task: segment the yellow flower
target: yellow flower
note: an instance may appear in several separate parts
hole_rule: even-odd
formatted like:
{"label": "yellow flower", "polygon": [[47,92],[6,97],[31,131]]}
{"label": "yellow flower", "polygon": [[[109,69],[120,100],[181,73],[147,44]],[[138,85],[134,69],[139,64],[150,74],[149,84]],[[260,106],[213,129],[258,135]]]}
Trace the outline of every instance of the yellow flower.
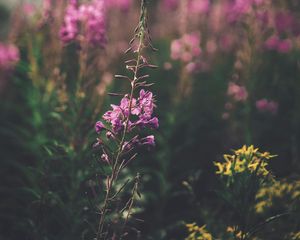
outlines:
{"label": "yellow flower", "polygon": [[214,162],[214,164],[218,169],[216,172],[216,174],[222,174],[224,171],[224,164],[223,164],[219,162]]}
{"label": "yellow flower", "polygon": [[252,173],[257,171],[256,175],[264,176],[271,175],[267,169],[268,163],[264,160],[270,159],[276,155],[272,155],[268,152],[261,153],[258,148],[256,148],[252,145],[248,147],[245,144],[242,148],[235,150],[233,155],[225,154],[224,153],[223,157],[225,161],[221,162],[214,162],[214,165],[218,168],[216,174],[224,175],[227,176],[231,176],[237,173],[241,173],[248,170]]}
{"label": "yellow flower", "polygon": [[225,166],[225,171],[222,173],[225,175],[231,176],[232,174],[231,165],[233,164],[231,162],[227,162]]}
{"label": "yellow flower", "polygon": [[228,233],[232,233],[237,239],[241,239],[243,234],[242,231],[238,231],[236,226],[229,226],[228,225],[227,230]]}
{"label": "yellow flower", "polygon": [[246,167],[246,159],[241,160],[238,158],[237,158],[235,163],[235,167],[234,168],[235,172],[241,172],[245,171]]}
{"label": "yellow flower", "polygon": [[187,229],[188,227],[189,235],[185,240],[211,240],[213,239],[211,234],[206,230],[206,225],[204,225],[201,227],[197,226],[196,223],[192,223],[190,224],[186,224]]}
{"label": "yellow flower", "polygon": [[[258,193],[256,195],[257,202],[255,208],[256,212],[259,213],[265,212],[264,211],[269,208],[272,207],[274,202],[282,202],[286,204],[287,207],[288,205],[296,200],[300,200],[300,180],[299,180],[292,182],[287,182],[286,180],[282,180],[280,181],[275,181],[270,185],[266,185],[259,189]],[[284,197],[284,200],[278,201],[275,200],[283,199]]]}
{"label": "yellow flower", "polygon": [[223,157],[227,162],[232,162],[233,161],[235,156],[233,155],[224,154]]}

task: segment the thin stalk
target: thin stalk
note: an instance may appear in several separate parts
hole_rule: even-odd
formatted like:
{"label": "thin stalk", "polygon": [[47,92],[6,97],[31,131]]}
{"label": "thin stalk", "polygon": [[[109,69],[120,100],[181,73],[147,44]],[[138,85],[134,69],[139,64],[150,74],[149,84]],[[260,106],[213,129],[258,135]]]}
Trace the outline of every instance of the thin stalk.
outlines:
{"label": "thin stalk", "polygon": [[136,64],[134,70],[132,83],[131,81],[131,89],[129,99],[129,111],[128,115],[126,119],[124,128],[117,152],[117,153],[112,170],[111,174],[108,178],[107,189],[101,214],[101,216],[98,227],[97,235],[96,239],[99,240],[101,239],[101,235],[103,231],[104,226],[104,222],[107,212],[109,203],[112,199],[110,198],[110,194],[111,194],[114,181],[116,181],[119,173],[117,170],[118,170],[118,165],[122,151],[123,146],[125,141],[126,135],[128,129],[131,112],[134,93],[134,92],[138,78],[138,71],[139,67],[142,57],[142,51],[144,47],[145,30],[144,27],[145,9],[143,9],[144,0],[143,2],[142,0],[142,10],[141,14],[142,18],[140,23],[138,24],[142,24],[138,35],[139,37],[139,43],[137,51],[136,49],[137,55]]}

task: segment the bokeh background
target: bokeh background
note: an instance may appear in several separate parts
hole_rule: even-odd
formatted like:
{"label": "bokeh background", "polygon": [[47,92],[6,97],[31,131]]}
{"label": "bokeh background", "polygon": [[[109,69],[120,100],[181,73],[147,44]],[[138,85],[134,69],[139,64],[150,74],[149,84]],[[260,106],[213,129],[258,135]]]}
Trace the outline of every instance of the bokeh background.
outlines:
{"label": "bokeh background", "polygon": [[[218,181],[213,162],[221,159],[222,155],[245,144],[253,145],[278,156],[270,161],[270,169],[276,178],[288,182],[299,181],[300,159],[300,2],[295,0],[153,0],[149,3],[149,27],[156,52],[147,51],[148,58],[160,68],[148,70],[154,85],[150,88],[156,96],[156,112],[160,120],[160,127],[154,134],[156,138],[156,147],[150,151],[142,151],[125,173],[123,178],[132,177],[137,171],[142,175],[141,198],[136,205],[135,217],[144,221],[135,221],[131,224],[141,231],[141,239],[185,239],[188,234],[183,224],[196,221],[200,226],[204,224],[222,240],[222,230],[227,223],[230,211],[217,196]],[[138,21],[139,11],[139,0],[121,0],[107,1],[103,15],[105,24],[96,29],[104,31],[105,38],[93,44],[84,41],[85,32],[76,41],[66,44],[60,32],[65,20],[68,0],[20,1],[8,1],[0,0],[0,103],[0,239],[14,240],[71,239],[92,239],[97,216],[94,205],[101,202],[103,184],[96,179],[103,166],[96,161],[100,155],[93,147],[97,136],[94,130],[94,124],[116,99],[107,96],[108,92],[127,91],[128,87],[124,82],[114,79],[114,74],[128,74],[123,62],[129,57],[124,54]],[[290,234],[300,232],[299,211],[273,223],[255,239],[296,239]],[[294,198],[289,196],[297,190],[293,188],[280,196],[267,210],[257,214],[259,218],[270,216],[287,210],[291,205],[299,203],[299,194]]]}

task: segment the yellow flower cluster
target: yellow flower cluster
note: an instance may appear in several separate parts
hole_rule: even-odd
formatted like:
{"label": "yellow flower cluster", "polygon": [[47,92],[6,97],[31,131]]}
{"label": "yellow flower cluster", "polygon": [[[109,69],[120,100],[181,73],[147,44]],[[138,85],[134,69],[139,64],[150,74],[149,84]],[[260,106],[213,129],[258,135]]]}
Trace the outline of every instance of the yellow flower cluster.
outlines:
{"label": "yellow flower cluster", "polygon": [[192,223],[190,224],[186,224],[187,230],[188,228],[189,236],[184,240],[211,240],[213,239],[211,234],[205,229],[206,227],[206,225],[204,225],[201,227],[197,226],[196,223]]}
{"label": "yellow flower cluster", "polygon": [[298,199],[300,202],[300,180],[289,183],[289,182],[282,180],[284,181],[276,181],[271,185],[262,187],[258,192],[255,198],[259,200],[258,201],[255,207],[257,213],[262,213],[266,209],[272,206],[273,203],[275,199],[279,199],[286,198],[284,202],[288,203],[294,201]]}
{"label": "yellow flower cluster", "polygon": [[236,239],[241,239],[243,234],[242,235],[242,231],[237,231],[237,227],[233,226],[232,228],[232,226],[228,226],[226,231],[229,233],[233,234],[234,235]]}
{"label": "yellow flower cluster", "polygon": [[257,175],[261,175],[265,176],[269,174],[269,172],[267,169],[268,163],[264,160],[266,160],[276,156],[272,155],[268,152],[260,153],[258,148],[256,148],[252,145],[248,148],[245,144],[241,149],[235,150],[233,155],[229,155],[227,154],[223,155],[225,162],[214,162],[214,164],[218,169],[216,172],[216,174],[231,176],[236,173],[240,173],[248,170],[251,172],[257,171]]}

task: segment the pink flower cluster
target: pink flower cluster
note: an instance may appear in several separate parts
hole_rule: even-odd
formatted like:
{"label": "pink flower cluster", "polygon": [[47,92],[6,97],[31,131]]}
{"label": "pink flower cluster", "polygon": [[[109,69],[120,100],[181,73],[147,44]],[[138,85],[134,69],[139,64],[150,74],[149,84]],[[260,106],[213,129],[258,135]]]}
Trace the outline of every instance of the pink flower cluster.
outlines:
{"label": "pink flower cluster", "polygon": [[228,22],[235,22],[239,20],[248,14],[251,14],[252,10],[255,9],[257,10],[262,6],[268,2],[268,0],[235,0],[231,1],[227,1],[225,5],[225,14],[226,12]]}
{"label": "pink flower cluster", "polygon": [[180,60],[186,63],[193,61],[193,60],[201,54],[200,42],[200,38],[198,33],[192,33],[190,34],[185,34],[179,39],[173,40],[171,44],[171,58],[174,60]]}
{"label": "pink flower cluster", "polygon": [[248,93],[245,87],[244,86],[240,86],[232,82],[229,82],[229,85],[227,91],[227,95],[233,97],[233,98],[235,101],[239,101],[243,102],[247,100],[248,96]]}
{"label": "pink flower cluster", "polygon": [[274,35],[267,39],[265,43],[265,48],[269,50],[274,50],[279,52],[280,53],[288,53],[292,48],[292,43],[290,39],[285,39],[283,40],[278,37],[279,36]]}
{"label": "pink flower cluster", "polygon": [[73,2],[70,2],[66,9],[63,25],[60,30],[60,36],[61,40],[65,43],[68,43],[75,40],[79,31],[78,20],[79,22],[78,16],[78,12],[77,5],[76,1],[71,1]]}
{"label": "pink flower cluster", "polygon": [[273,114],[276,114],[278,110],[278,103],[274,101],[270,100],[268,100],[264,98],[265,99],[261,99],[257,101],[256,102],[256,108],[261,112],[269,112]]}
{"label": "pink flower cluster", "polygon": [[31,17],[36,11],[36,6],[34,4],[30,3],[25,3],[22,5],[22,9],[25,15],[26,16]]}
{"label": "pink flower cluster", "polygon": [[64,21],[60,31],[60,38],[64,43],[68,43],[75,40],[80,33],[85,39],[89,43],[96,46],[104,47],[106,43],[105,16],[105,9],[103,0],[94,0],[89,3],[78,5],[76,0],[72,0],[67,7],[66,12],[64,17]]}
{"label": "pink flower cluster", "polygon": [[0,43],[0,69],[5,70],[9,70],[13,67],[14,67],[17,62],[18,62],[20,57],[18,48],[12,44],[6,44]]}
{"label": "pink flower cluster", "polygon": [[[152,117],[153,111],[155,106],[154,101],[153,95],[150,91],[146,91],[142,89],[139,94],[139,99],[133,98],[130,106],[130,99],[126,94],[121,100],[120,105],[111,105],[112,109],[104,113],[103,118],[110,126],[110,128],[105,127],[102,121],[98,121],[95,126],[95,129],[98,134],[102,132],[102,130],[106,130],[106,136],[109,138],[114,137],[118,135],[123,132],[126,125],[127,125],[127,131],[130,132],[135,128],[158,128],[159,124],[157,117]],[[154,145],[154,136],[148,136],[148,137],[140,139],[136,137],[129,141],[133,144]],[[125,144],[128,145],[128,143]]]}
{"label": "pink flower cluster", "polygon": [[274,50],[280,53],[286,53],[290,52],[293,46],[292,41],[293,37],[298,37],[300,34],[300,23],[291,12],[287,11],[281,11],[277,12],[267,12],[268,22],[271,28],[273,28],[273,29],[275,33],[266,40],[264,44],[266,50]]}
{"label": "pink flower cluster", "polygon": [[123,11],[128,11],[130,7],[132,4],[132,0],[110,0],[105,2],[108,9],[115,9],[113,8],[119,9]]}

